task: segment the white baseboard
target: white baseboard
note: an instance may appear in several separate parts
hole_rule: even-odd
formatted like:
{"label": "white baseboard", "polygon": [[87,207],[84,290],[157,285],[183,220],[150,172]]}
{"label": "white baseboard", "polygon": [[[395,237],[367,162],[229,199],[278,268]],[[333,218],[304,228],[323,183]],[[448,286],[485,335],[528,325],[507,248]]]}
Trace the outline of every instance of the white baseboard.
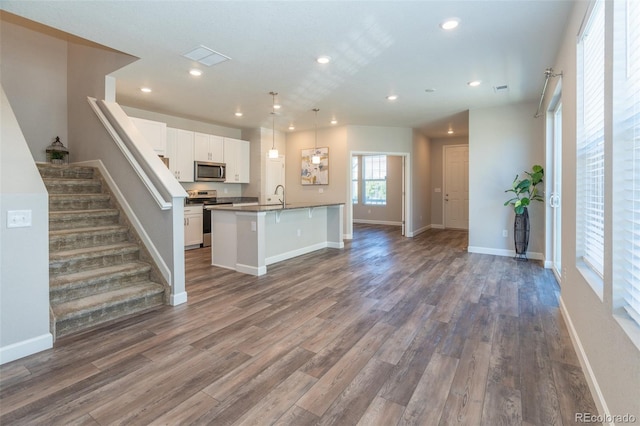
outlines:
{"label": "white baseboard", "polygon": [[[502,249],[490,248],[473,246],[468,246],[467,251],[471,253],[487,254],[500,256],[511,257],[515,256],[515,250]],[[527,252],[527,258],[534,260],[544,260],[544,256],[542,253],[534,252]]]}
{"label": "white baseboard", "polygon": [[433,225],[427,225],[425,226],[413,231],[410,231],[406,233],[408,237],[414,237],[422,233],[427,231],[433,227]]}
{"label": "white baseboard", "polygon": [[327,242],[327,247],[330,248],[335,248],[340,249],[344,248],[344,242],[340,241],[342,242]]}
{"label": "white baseboard", "polygon": [[289,252],[282,253],[274,256],[268,257],[265,260],[265,264],[268,265],[285,260],[302,255],[318,250],[328,247],[328,242],[321,242],[308,246],[289,251]]}
{"label": "white baseboard", "polygon": [[[580,339],[571,319],[571,318],[561,295],[560,300],[560,310],[566,324],[573,346],[585,375],[591,394],[598,410],[598,414],[606,418],[611,418],[609,410],[594,373],[592,369]],[[616,426],[613,422],[606,423],[611,426]]]}
{"label": "white baseboard", "polygon": [[445,226],[442,224],[432,224],[429,226],[433,229],[445,229]]}
{"label": "white baseboard", "polygon": [[236,266],[235,270],[238,272],[256,276],[260,276],[266,274],[267,270],[266,266],[256,267],[248,265],[242,264],[236,264]]}
{"label": "white baseboard", "polygon": [[402,226],[402,222],[392,221],[371,220],[363,219],[355,219],[354,218],[353,223],[366,224],[381,225],[398,226]]}
{"label": "white baseboard", "polygon": [[53,337],[51,333],[47,333],[42,335],[0,348],[0,365],[43,351],[53,347]]}
{"label": "white baseboard", "polygon": [[171,294],[170,299],[170,304],[171,306],[175,306],[186,303],[187,301],[187,295],[186,291],[176,294]]}

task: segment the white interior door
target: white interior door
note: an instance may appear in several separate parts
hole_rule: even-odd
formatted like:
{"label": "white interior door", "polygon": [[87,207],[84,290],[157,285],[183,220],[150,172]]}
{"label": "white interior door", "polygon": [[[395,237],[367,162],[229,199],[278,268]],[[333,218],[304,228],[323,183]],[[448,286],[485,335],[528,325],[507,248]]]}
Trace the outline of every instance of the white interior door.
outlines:
{"label": "white interior door", "polygon": [[550,175],[552,185],[552,192],[549,198],[549,204],[552,209],[552,256],[553,270],[560,283],[561,271],[561,253],[562,231],[561,217],[562,159],[562,105],[559,103],[553,111],[553,120],[552,156],[552,169]]}
{"label": "white interior door", "polygon": [[285,160],[284,156],[280,156],[277,158],[270,158],[266,157],[266,169],[265,184],[263,190],[263,204],[277,204],[282,195],[278,196],[274,194],[277,185],[285,185]]}
{"label": "white interior door", "polygon": [[469,196],[468,161],[468,145],[444,145],[444,152],[444,222],[445,228],[449,228],[468,229],[469,216],[468,215]]}

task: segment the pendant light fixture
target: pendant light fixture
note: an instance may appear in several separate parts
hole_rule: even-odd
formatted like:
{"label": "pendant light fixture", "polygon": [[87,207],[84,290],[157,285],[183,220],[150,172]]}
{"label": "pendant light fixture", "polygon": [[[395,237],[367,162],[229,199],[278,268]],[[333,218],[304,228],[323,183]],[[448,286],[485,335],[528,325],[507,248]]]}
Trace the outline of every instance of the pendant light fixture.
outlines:
{"label": "pendant light fixture", "polygon": [[315,135],[314,152],[312,156],[312,164],[320,164],[321,160],[321,158],[318,152],[317,147],[317,114],[319,110],[318,108],[314,108],[313,110],[315,113]]}
{"label": "pendant light fixture", "polygon": [[272,113],[271,111],[272,119],[272,127],[273,131],[272,136],[272,147],[268,152],[268,157],[272,159],[278,158],[279,154],[277,149],[275,147],[275,96],[279,93],[271,91],[270,94],[272,97],[273,102],[272,105]]}

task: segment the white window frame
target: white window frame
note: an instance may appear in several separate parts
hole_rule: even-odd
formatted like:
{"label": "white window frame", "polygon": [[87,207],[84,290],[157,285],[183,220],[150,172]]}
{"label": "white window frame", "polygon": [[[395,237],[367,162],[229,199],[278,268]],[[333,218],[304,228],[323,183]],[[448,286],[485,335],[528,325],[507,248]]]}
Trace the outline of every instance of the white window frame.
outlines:
{"label": "white window frame", "polygon": [[[362,156],[362,170],[363,182],[362,187],[363,197],[362,195],[364,205],[371,205],[384,206],[387,204],[386,193],[387,163],[387,155],[383,154],[378,155],[370,155]],[[380,199],[369,199],[367,192],[367,182],[380,182],[385,184],[385,196],[384,200]]]}
{"label": "white window frame", "polygon": [[604,29],[604,1],[597,0],[589,12],[589,17],[578,38],[577,95],[577,182],[577,244],[578,252],[577,266],[602,300],[604,265],[604,228],[605,190],[604,149],[605,140],[604,123],[605,40]]}
{"label": "white window frame", "polygon": [[613,185],[615,189],[613,195],[613,293],[614,313],[623,313],[632,320],[628,324],[622,323],[623,327],[631,335],[633,340],[640,343],[640,27],[640,3],[617,0],[614,5],[614,21],[613,114]]}

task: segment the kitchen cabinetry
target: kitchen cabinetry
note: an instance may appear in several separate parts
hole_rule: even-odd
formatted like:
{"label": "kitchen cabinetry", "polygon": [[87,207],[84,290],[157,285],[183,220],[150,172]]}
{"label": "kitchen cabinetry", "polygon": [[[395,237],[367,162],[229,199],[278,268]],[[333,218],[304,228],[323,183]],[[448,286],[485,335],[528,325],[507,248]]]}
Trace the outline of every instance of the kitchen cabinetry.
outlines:
{"label": "kitchen cabinetry", "polygon": [[249,183],[250,177],[250,142],[231,138],[224,138],[224,161],[226,164],[226,183]]}
{"label": "kitchen cabinetry", "polygon": [[167,128],[166,123],[132,117],[129,118],[158,155],[165,155],[166,149],[166,132]]}
{"label": "kitchen cabinetry", "polygon": [[185,206],[184,211],[184,244],[185,248],[195,248],[200,246],[203,242],[203,205],[198,205],[196,206]]}
{"label": "kitchen cabinetry", "polygon": [[195,161],[206,161],[220,163],[224,163],[224,138],[219,136],[195,132],[194,135],[194,157]]}
{"label": "kitchen cabinetry", "polygon": [[193,172],[194,162],[194,132],[180,129],[171,128],[167,128],[166,136],[167,148],[166,156],[169,157],[169,167],[172,172],[178,181],[183,182],[194,182],[194,176]]}

